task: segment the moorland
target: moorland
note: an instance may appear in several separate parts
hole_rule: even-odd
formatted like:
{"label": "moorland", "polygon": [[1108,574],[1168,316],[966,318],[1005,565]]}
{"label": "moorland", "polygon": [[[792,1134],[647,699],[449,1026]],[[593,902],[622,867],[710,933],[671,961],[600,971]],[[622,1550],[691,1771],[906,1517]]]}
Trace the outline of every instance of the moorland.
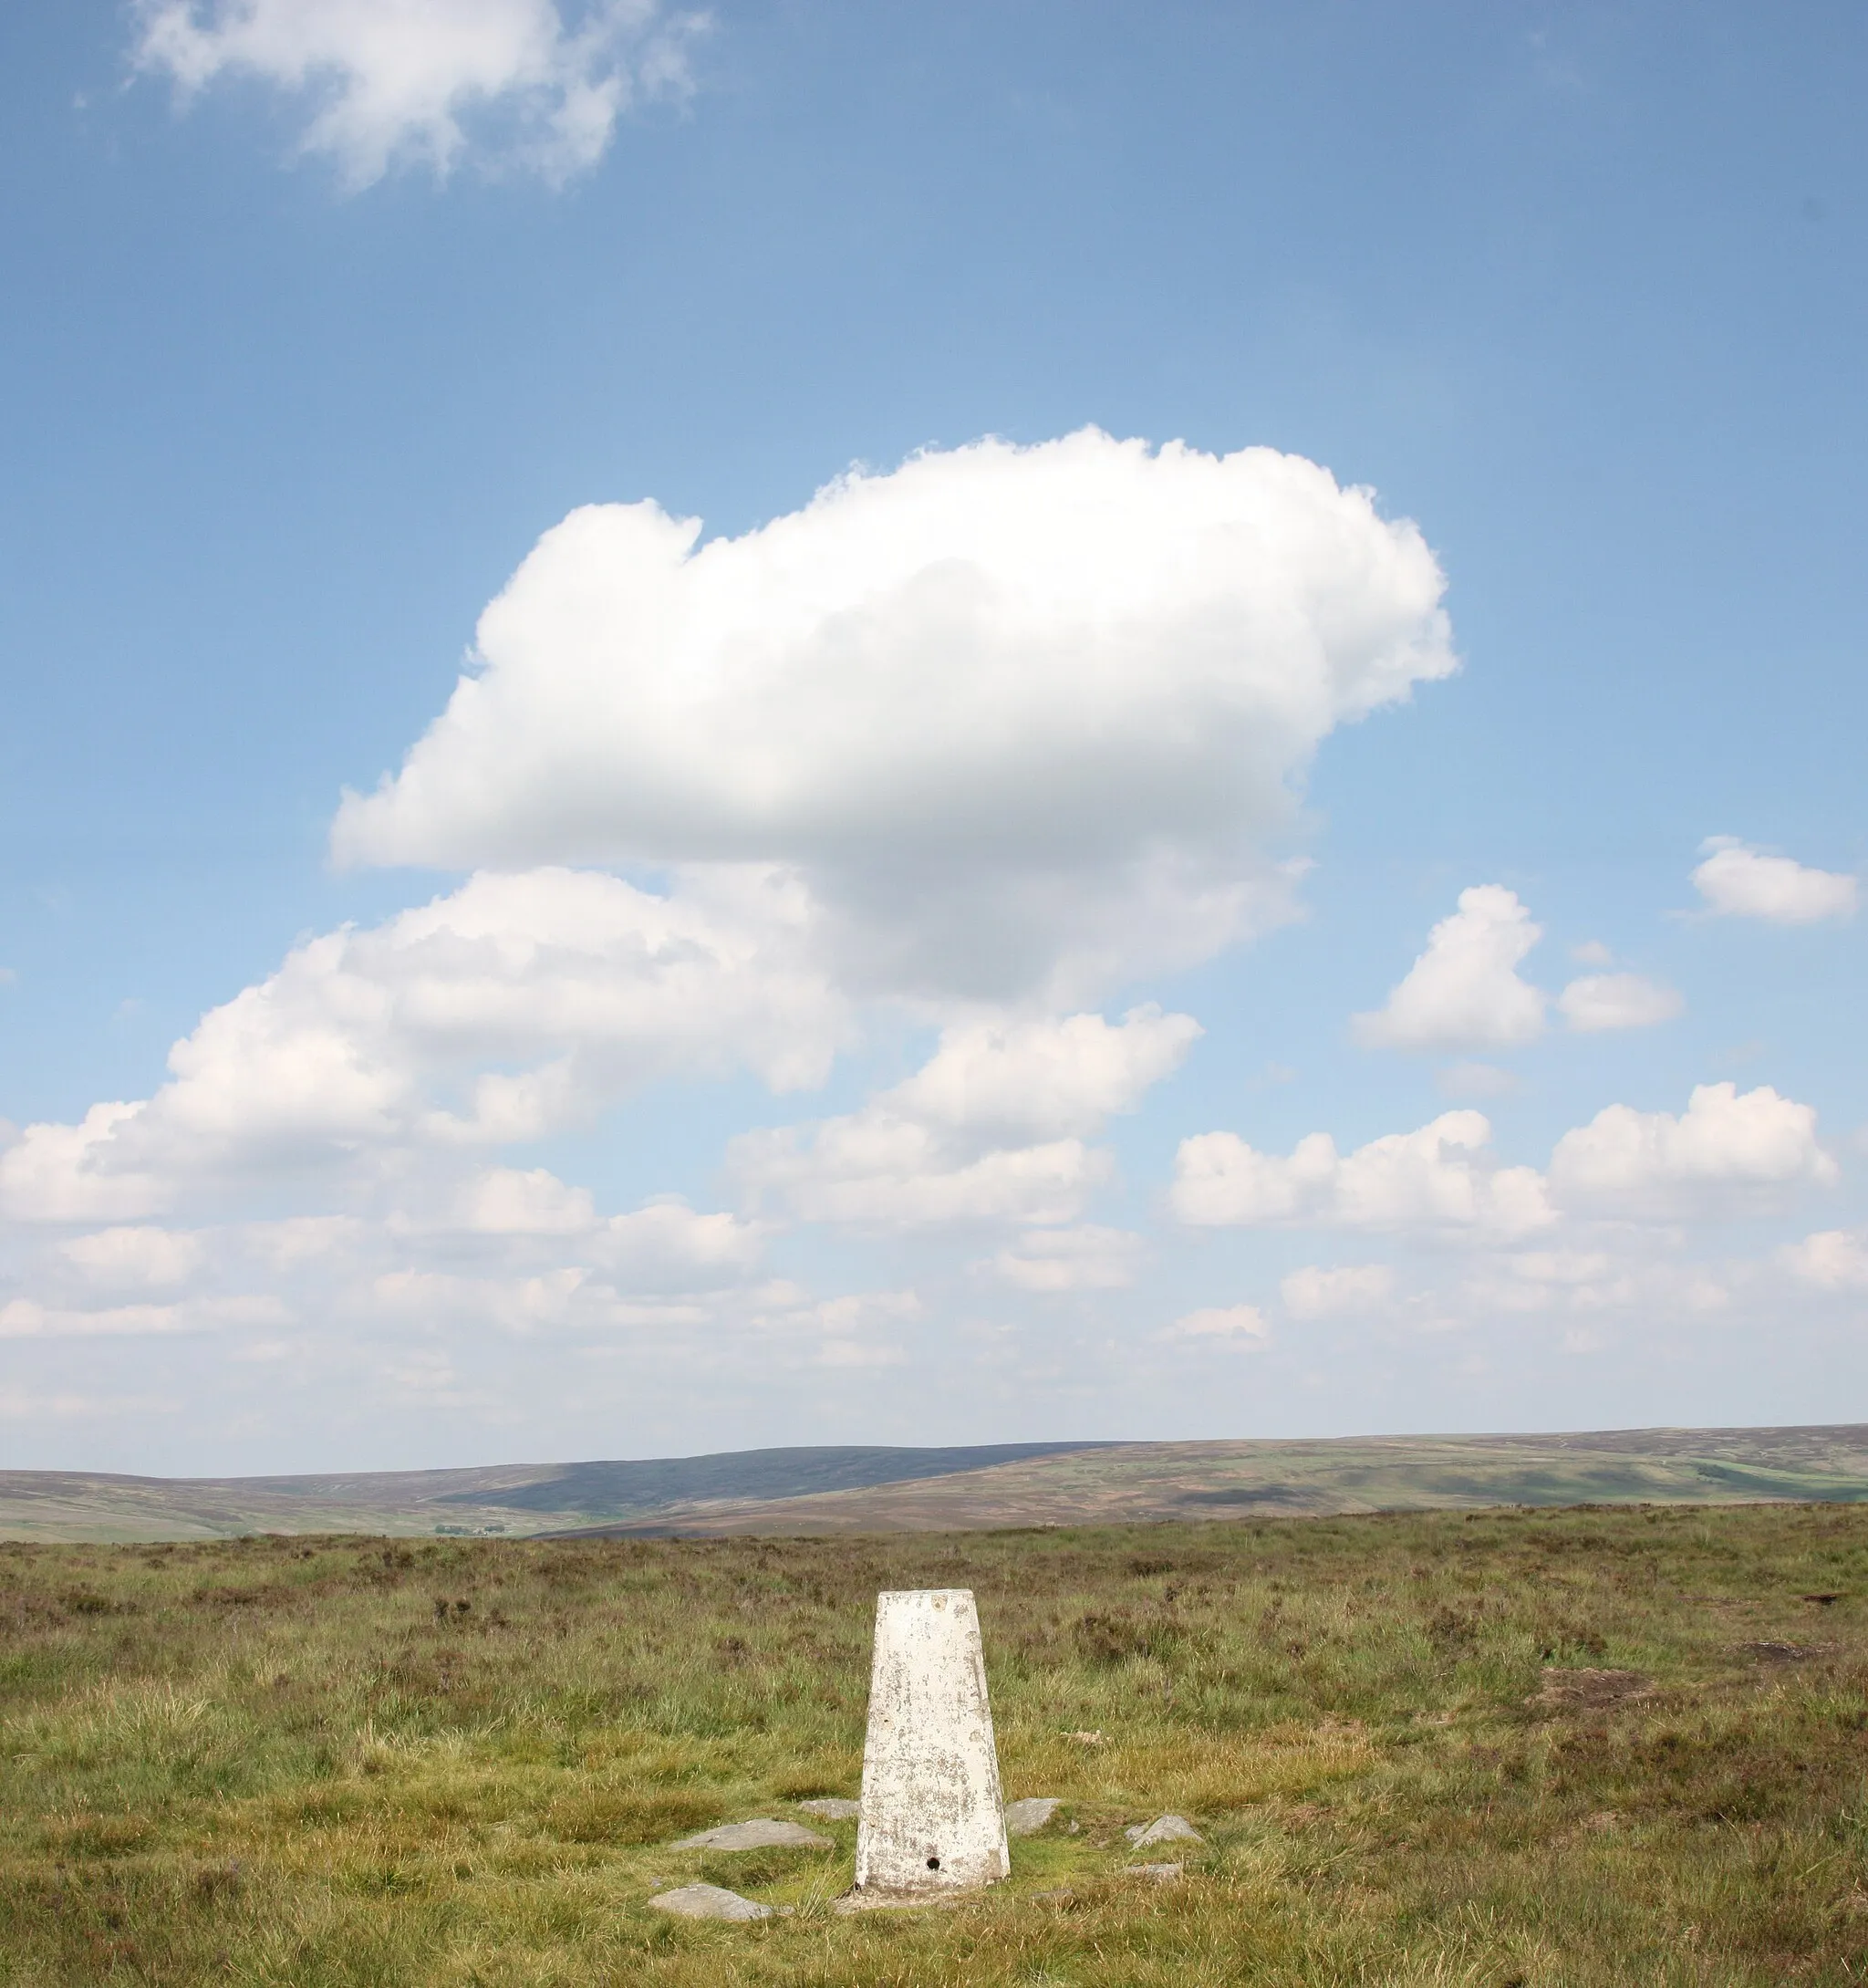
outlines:
{"label": "moorland", "polygon": [[830,1533],[1119,1523],[1590,1502],[1868,1501],[1868,1426],[1816,1427],[1611,1431],[1566,1434],[1416,1436],[1162,1442],[1051,1442],[962,1448],[794,1447],[652,1460],[493,1465],[441,1470],[184,1479],[53,1471],[0,1471],[0,1538],[124,1541],[230,1537],[251,1532],[534,1535],[582,1531],[626,1535]]}
{"label": "moorland", "polygon": [[[1853,1982],[1868,1976],[1868,1511],[1842,1504],[1504,1509],[965,1534],[570,1540],[282,1536],[175,1544],[0,1546],[0,1983],[265,1983],[285,1988],[509,1988],[594,1983],[1203,1988],[1231,1983],[1526,1988]],[[1063,1798],[1052,1827],[1015,1844],[1012,1881],[951,1910],[838,1916],[832,1902],[851,1879],[852,1828],[829,1824],[830,1847],[722,1855],[669,1847],[689,1831],[857,1787],[875,1592],[919,1586],[970,1586],[979,1596],[1007,1794]],[[702,1877],[791,1911],[757,1924],[689,1923],[649,1909],[655,1890]],[[1178,1880],[1137,1878],[1123,1828],[1171,1810],[1199,1825]]]}

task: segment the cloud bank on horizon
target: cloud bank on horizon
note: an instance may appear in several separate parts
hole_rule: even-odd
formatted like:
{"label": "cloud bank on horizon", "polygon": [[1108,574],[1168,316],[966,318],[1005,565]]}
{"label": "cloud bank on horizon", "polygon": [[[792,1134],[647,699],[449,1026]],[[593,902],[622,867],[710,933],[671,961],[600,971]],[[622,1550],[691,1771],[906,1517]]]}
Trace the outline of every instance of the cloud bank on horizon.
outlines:
{"label": "cloud bank on horizon", "polygon": [[[1617,1318],[1747,1315],[1793,1292],[1818,1305],[1863,1287],[1868,1241],[1833,1227],[1734,1253],[1733,1223],[1799,1223],[1835,1189],[1842,1167],[1808,1102],[1711,1077],[1662,1109],[1602,1098],[1541,1152],[1503,1156],[1478,1109],[1348,1142],[1319,1127],[1281,1155],[1222,1123],[1197,1084],[1177,1108],[1199,1116],[1151,1181],[1132,1179],[1119,1136],[1230,1021],[1163,1005],[1158,984],[1302,915],[1304,775],[1328,737],[1455,671],[1442,570],[1417,528],[1301,457],[1122,442],[1092,429],[1030,448],[991,440],[838,478],[802,509],[732,539],[646,503],[579,509],[545,536],[480,621],[476,653],[444,710],[372,794],[345,796],[331,831],[339,861],[461,872],[461,880],[375,925],[314,935],[178,1042],[150,1098],[98,1102],[80,1121],[28,1125],[0,1151],[0,1207],[12,1253],[0,1338],[81,1344],[202,1334],[285,1376],[341,1375],[484,1426],[503,1404],[461,1373],[460,1346],[477,1334],[538,1341],[682,1385],[899,1369],[930,1329],[987,1373],[1051,1306],[1103,1306],[1180,1379],[1323,1329],[1450,1333],[1500,1317],[1542,1320],[1585,1352]],[[1468,886],[1378,1008],[1343,1007],[1343,1036],[1365,1052],[1508,1056],[1563,1036],[1662,1030],[1685,1009],[1678,991],[1636,970],[1588,971],[1551,994],[1525,974],[1544,932],[1513,888]],[[720,1208],[662,1191],[615,1210],[537,1157],[595,1137],[632,1099],[710,1095],[742,1114],[716,1141]],[[1781,924],[1813,924],[1853,911],[1856,881],[1719,838],[1692,876],[1712,912]],[[1202,1247],[1227,1231],[1299,1235],[1320,1261],[1248,1271]],[[1151,1201],[1136,1227],[1108,1219],[1125,1187]],[[850,1085],[828,1109],[778,1109],[776,1101]],[[906,1074],[877,1075],[890,1043],[921,1045]]]}

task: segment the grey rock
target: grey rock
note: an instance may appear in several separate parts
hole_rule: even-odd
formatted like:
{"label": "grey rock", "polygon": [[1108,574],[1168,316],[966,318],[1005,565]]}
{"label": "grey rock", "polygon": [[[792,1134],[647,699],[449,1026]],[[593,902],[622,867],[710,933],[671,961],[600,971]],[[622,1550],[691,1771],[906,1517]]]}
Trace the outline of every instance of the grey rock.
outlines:
{"label": "grey rock", "polygon": [[695,1883],[652,1896],[647,1902],[654,1909],[687,1918],[733,1920],[759,1920],[773,1916],[772,1908],[738,1895],[725,1889],[704,1883]]}
{"label": "grey rock", "polygon": [[1185,1817],[1171,1814],[1162,1816],[1147,1826],[1134,1826],[1124,1832],[1127,1841],[1135,1847],[1147,1847],[1157,1844],[1179,1841],[1201,1843],[1204,1839]]}
{"label": "grey rock", "polygon": [[1146,1878],[1157,1882],[1170,1882],[1178,1879],[1183,1875],[1184,1866],[1179,1863],[1155,1863],[1130,1867],[1128,1873],[1131,1877]]}
{"label": "grey rock", "polygon": [[755,1818],[744,1822],[719,1827],[674,1842],[669,1847],[683,1850],[704,1849],[734,1851],[782,1847],[833,1847],[832,1839],[794,1822],[771,1818]]}
{"label": "grey rock", "polygon": [[1008,1804],[1004,1810],[1005,1824],[1009,1836],[1024,1837],[1039,1832],[1049,1823],[1060,1805],[1060,1797],[1028,1797]]}
{"label": "grey rock", "polygon": [[799,1809],[827,1820],[854,1820],[859,1818],[860,1804],[857,1800],[841,1797],[821,1797],[804,1800],[794,1804]]}

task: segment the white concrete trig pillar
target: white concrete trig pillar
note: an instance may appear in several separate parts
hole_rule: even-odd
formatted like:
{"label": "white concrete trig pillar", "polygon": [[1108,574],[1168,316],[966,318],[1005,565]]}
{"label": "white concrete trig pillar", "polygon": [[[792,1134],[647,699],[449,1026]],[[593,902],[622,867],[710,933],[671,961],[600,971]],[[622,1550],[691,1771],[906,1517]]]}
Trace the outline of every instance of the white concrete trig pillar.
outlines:
{"label": "white concrete trig pillar", "polygon": [[878,1594],[856,1853],[856,1883],[858,1889],[886,1893],[943,1892],[991,1884],[1009,1876],[1010,1860],[979,1619],[972,1593],[967,1590],[889,1591]]}

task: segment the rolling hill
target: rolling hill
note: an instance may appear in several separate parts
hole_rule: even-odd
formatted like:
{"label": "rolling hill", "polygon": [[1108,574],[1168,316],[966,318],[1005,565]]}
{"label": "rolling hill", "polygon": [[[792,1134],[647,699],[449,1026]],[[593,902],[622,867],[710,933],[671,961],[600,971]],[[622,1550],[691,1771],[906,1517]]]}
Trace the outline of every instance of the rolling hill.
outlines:
{"label": "rolling hill", "polygon": [[1868,1502],[1868,1424],[1821,1427],[1175,1442],[1054,1442],[947,1448],[797,1447],[654,1460],[502,1465],[440,1471],[178,1479],[62,1472],[0,1472],[0,1538],[47,1540],[150,1540],[224,1537],[254,1533],[503,1534],[597,1536],[972,1529],[1520,1504]]}

